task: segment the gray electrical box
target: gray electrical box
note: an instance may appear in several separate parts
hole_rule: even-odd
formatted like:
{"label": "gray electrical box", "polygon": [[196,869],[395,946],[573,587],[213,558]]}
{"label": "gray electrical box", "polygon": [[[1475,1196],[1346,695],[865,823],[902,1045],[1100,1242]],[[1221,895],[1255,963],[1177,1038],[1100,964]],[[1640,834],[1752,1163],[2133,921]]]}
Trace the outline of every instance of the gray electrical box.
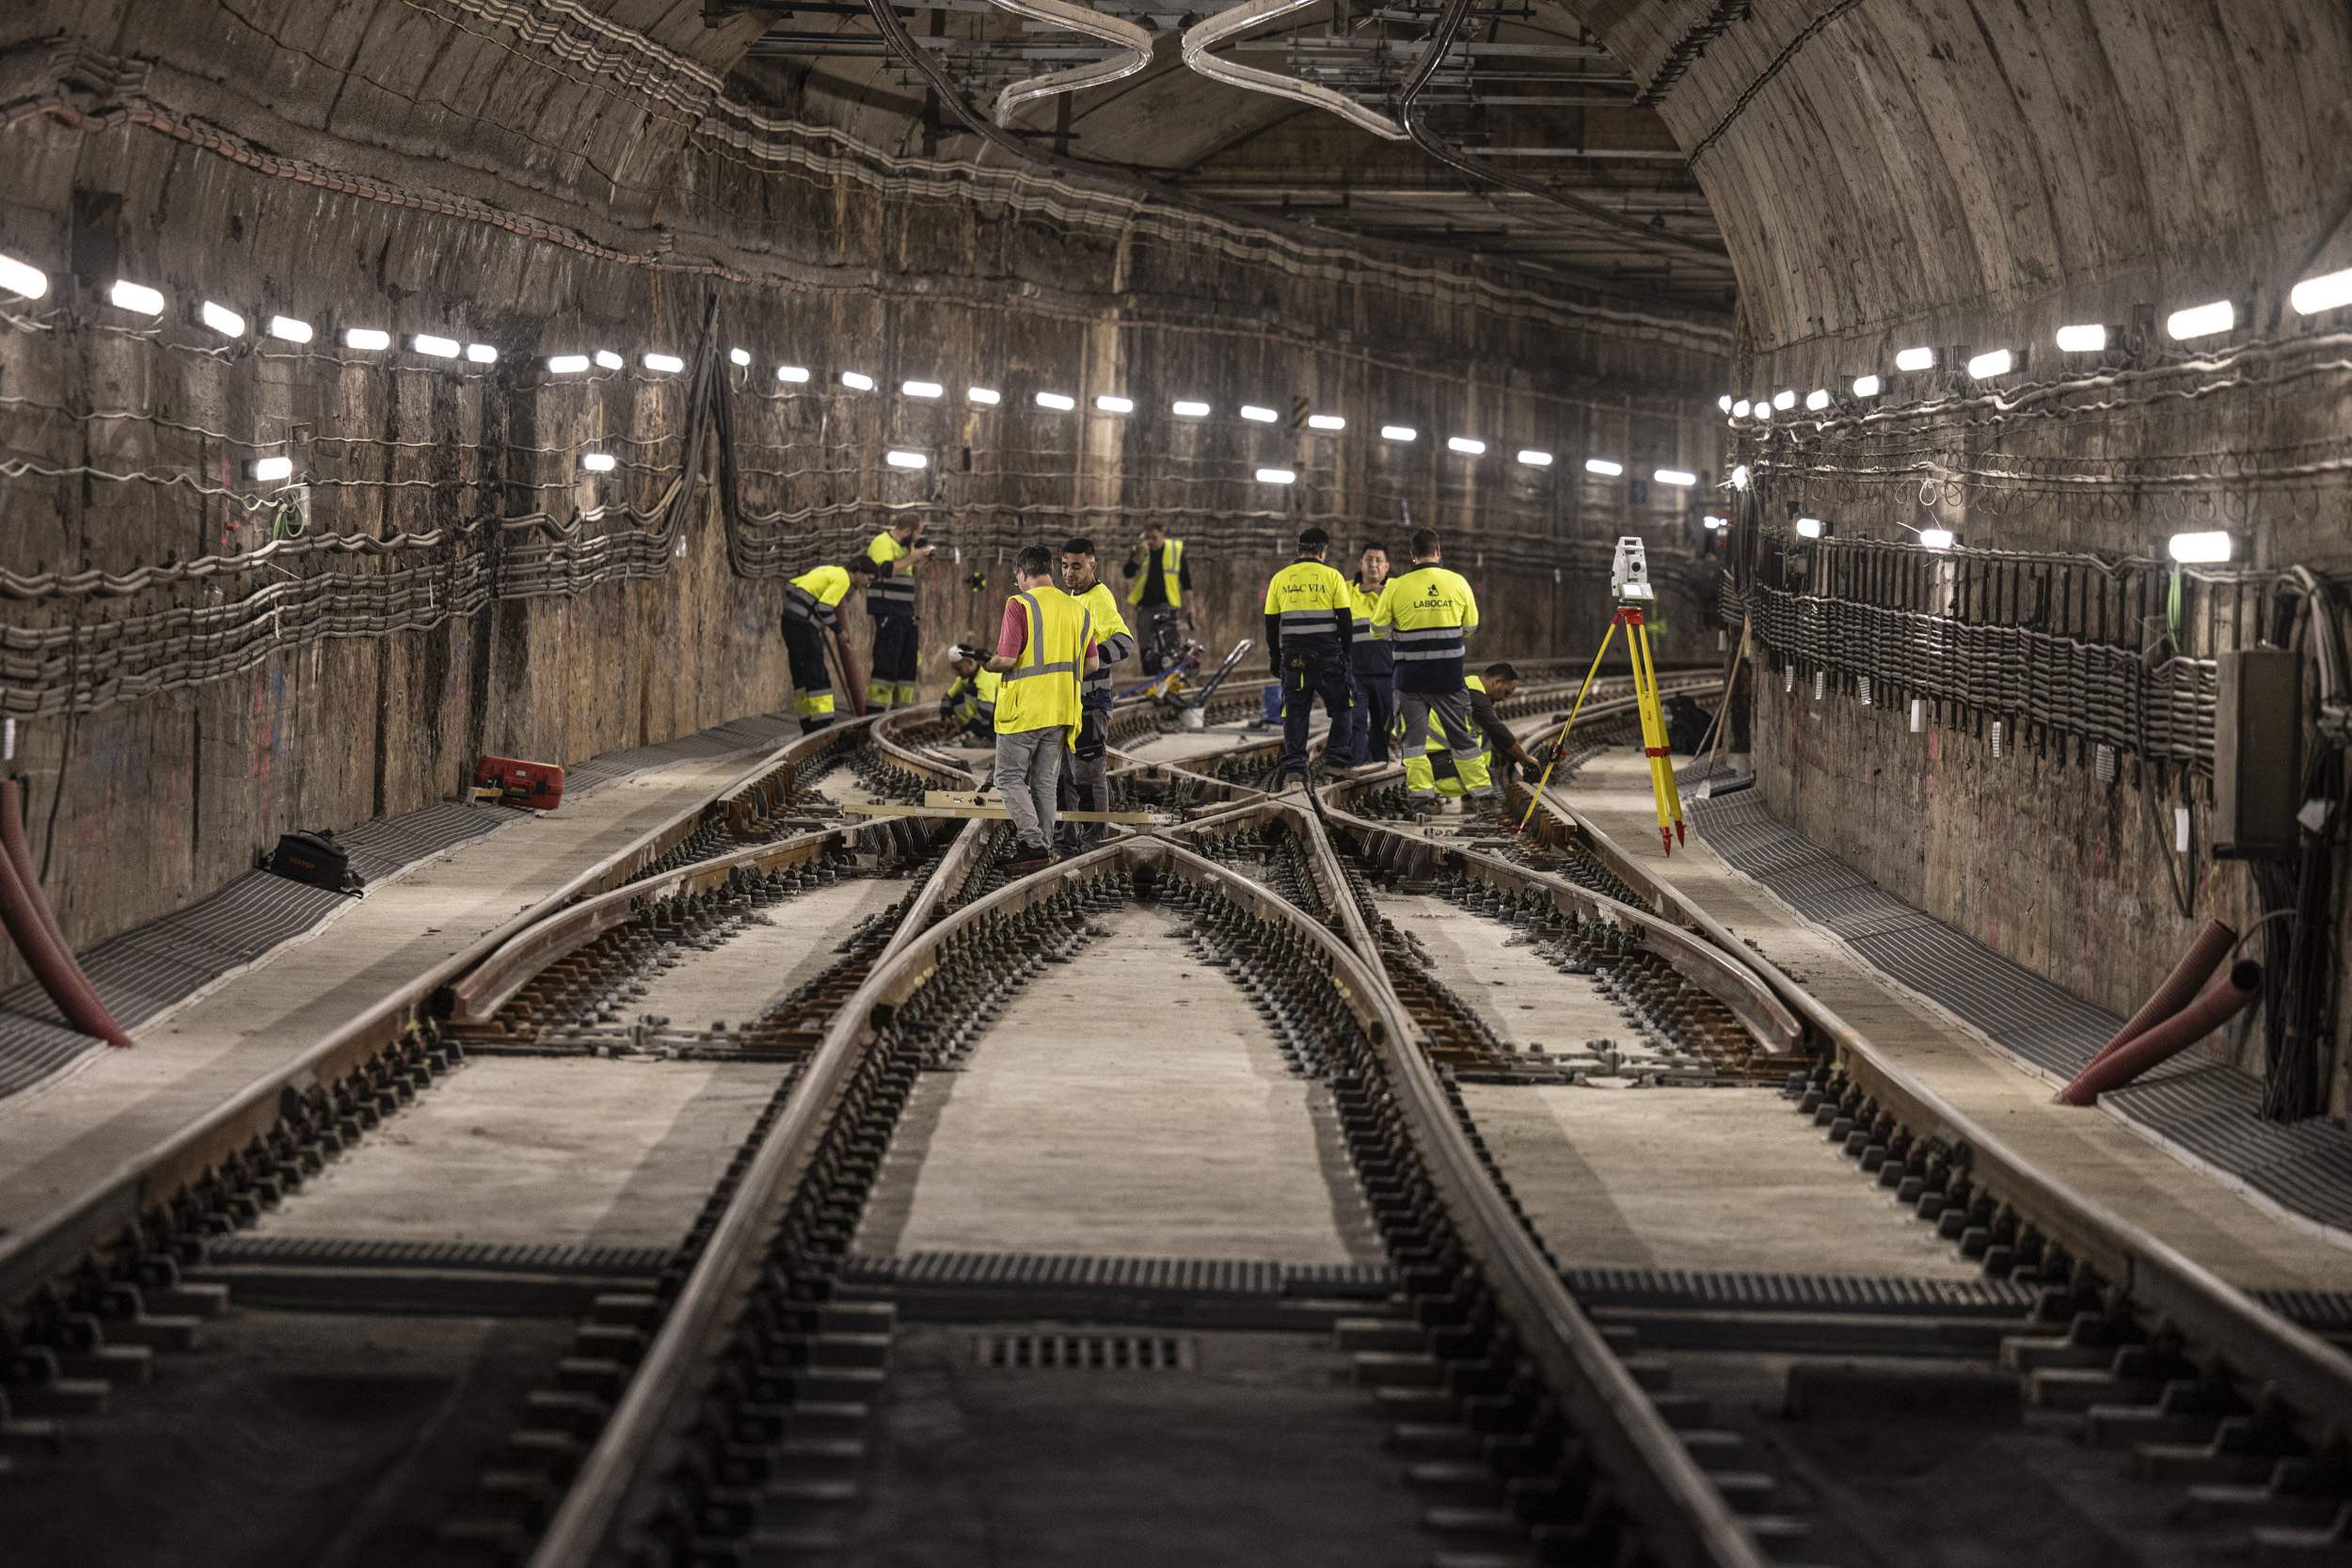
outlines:
{"label": "gray electrical box", "polygon": [[2292,650],[2265,647],[2220,654],[2215,723],[2213,850],[2217,857],[2246,858],[2292,853],[2298,845],[2296,813],[2301,803],[2299,658]]}

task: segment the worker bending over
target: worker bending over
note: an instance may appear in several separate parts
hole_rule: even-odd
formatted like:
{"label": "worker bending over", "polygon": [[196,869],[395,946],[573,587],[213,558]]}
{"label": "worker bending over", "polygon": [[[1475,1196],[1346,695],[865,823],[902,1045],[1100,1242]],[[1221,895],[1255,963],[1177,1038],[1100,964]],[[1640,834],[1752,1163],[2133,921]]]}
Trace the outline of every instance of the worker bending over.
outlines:
{"label": "worker bending over", "polygon": [[[1496,795],[1484,759],[1485,750],[1471,719],[1467,669],[1467,640],[1480,619],[1473,592],[1465,578],[1443,566],[1438,534],[1423,527],[1411,535],[1412,568],[1389,581],[1372,617],[1375,628],[1386,627],[1396,657],[1400,741],[1407,763],[1426,755],[1433,719],[1442,733],[1445,747],[1469,797],[1484,800]],[[1434,813],[1441,805],[1433,781],[1408,774],[1407,793],[1416,810]]]}
{"label": "worker bending over", "polygon": [[1344,736],[1333,736],[1328,752],[1345,767],[1386,765],[1390,757],[1390,733],[1396,714],[1394,651],[1387,638],[1374,635],[1373,615],[1388,580],[1389,560],[1383,545],[1370,542],[1360,551],[1358,572],[1349,585],[1351,631],[1350,658],[1351,706]]}
{"label": "worker bending over", "polygon": [[1193,590],[1183,540],[1168,537],[1165,526],[1153,522],[1145,527],[1140,544],[1122,565],[1122,576],[1128,580],[1127,604],[1136,611],[1134,630],[1141,650],[1141,671],[1154,676],[1174,662],[1182,647],[1181,619],[1184,594]]}
{"label": "worker bending over", "polygon": [[938,705],[941,719],[960,721],[961,736],[977,738],[985,744],[993,744],[996,700],[1003,677],[983,666],[984,650],[960,643],[951,649],[950,657],[957,677]]}
{"label": "worker bending over", "polygon": [[830,638],[845,673],[850,667],[840,639],[838,607],[851,587],[853,576],[861,587],[871,582],[875,569],[870,562],[860,558],[843,565],[822,564],[789,580],[781,622],[803,735],[830,725],[834,716],[834,698],[825,657],[826,640]]}
{"label": "worker bending over", "polygon": [[1501,716],[1498,705],[1514,696],[1519,678],[1515,667],[1505,661],[1487,665],[1480,674],[1468,675],[1466,685],[1472,720],[1482,737],[1477,768],[1464,768],[1436,733],[1431,735],[1421,752],[1408,756],[1404,764],[1408,790],[1430,789],[1443,801],[1465,795],[1472,776],[1492,780],[1496,758],[1517,767],[1530,783],[1540,777],[1541,766]]}
{"label": "worker bending over", "polygon": [[921,542],[921,521],[898,522],[874,535],[866,552],[876,572],[866,594],[866,609],[875,624],[867,691],[868,710],[880,711],[914,703],[919,647],[914,566],[933,554],[934,546]]}
{"label": "worker bending over", "polygon": [[1312,698],[1321,696],[1334,736],[1344,736],[1350,708],[1348,651],[1353,637],[1348,582],[1326,562],[1329,537],[1320,527],[1310,527],[1298,535],[1298,559],[1271,577],[1264,600],[1264,628],[1272,672],[1281,683],[1283,695],[1283,746],[1275,779],[1278,790],[1288,774],[1304,778],[1308,770],[1307,743]]}
{"label": "worker bending over", "polygon": [[1051,862],[1057,817],[1057,784],[1066,753],[1073,747],[1081,723],[1080,683],[1095,663],[1089,617],[1080,603],[1052,583],[1053,558],[1044,546],[1031,546],[1021,549],[1015,562],[1017,592],[1009,598],[989,670],[1003,675],[996,700],[994,781],[1015,831],[1018,846],[1007,868],[1015,876],[1041,869]]}
{"label": "worker bending over", "polygon": [[[1081,683],[1081,728],[1057,789],[1060,809],[1108,812],[1111,796],[1107,780],[1107,734],[1114,695],[1112,666],[1135,654],[1136,641],[1108,586],[1101,581],[1093,541],[1074,536],[1063,545],[1061,566],[1063,587],[1088,612],[1098,663]],[[1064,854],[1074,854],[1108,836],[1107,823],[1066,823],[1060,829],[1058,847]]]}

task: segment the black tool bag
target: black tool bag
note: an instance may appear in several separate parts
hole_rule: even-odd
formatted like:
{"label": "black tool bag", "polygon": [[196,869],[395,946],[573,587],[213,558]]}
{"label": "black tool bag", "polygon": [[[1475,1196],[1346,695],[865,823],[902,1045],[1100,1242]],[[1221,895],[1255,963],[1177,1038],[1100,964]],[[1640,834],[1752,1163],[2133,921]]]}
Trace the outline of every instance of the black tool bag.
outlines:
{"label": "black tool bag", "polygon": [[364,879],[349,867],[349,852],[335,841],[331,832],[295,832],[282,834],[274,851],[261,861],[263,868],[282,878],[341,893],[358,895],[363,891]]}

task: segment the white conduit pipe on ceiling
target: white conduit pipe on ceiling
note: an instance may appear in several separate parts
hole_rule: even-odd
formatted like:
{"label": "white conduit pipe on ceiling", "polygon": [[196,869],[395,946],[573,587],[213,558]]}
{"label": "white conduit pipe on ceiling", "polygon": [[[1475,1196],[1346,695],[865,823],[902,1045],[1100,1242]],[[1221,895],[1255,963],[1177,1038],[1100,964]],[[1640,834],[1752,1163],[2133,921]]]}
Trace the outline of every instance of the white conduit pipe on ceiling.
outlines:
{"label": "white conduit pipe on ceiling", "polygon": [[1065,0],[990,0],[997,9],[1085,35],[1123,51],[1120,55],[1013,82],[1001,90],[994,103],[993,118],[998,126],[1010,126],[1013,114],[1023,105],[1041,98],[1110,84],[1143,70],[1151,61],[1152,35],[1132,21],[1104,15]]}
{"label": "white conduit pipe on ceiling", "polygon": [[1384,140],[1407,140],[1411,135],[1406,127],[1336,90],[1284,74],[1238,64],[1217,57],[1209,52],[1227,40],[1290,12],[1314,4],[1316,0],[1248,0],[1244,4],[1212,15],[1185,30],[1181,40],[1184,65],[1200,74],[1232,86],[1290,99],[1329,111]]}

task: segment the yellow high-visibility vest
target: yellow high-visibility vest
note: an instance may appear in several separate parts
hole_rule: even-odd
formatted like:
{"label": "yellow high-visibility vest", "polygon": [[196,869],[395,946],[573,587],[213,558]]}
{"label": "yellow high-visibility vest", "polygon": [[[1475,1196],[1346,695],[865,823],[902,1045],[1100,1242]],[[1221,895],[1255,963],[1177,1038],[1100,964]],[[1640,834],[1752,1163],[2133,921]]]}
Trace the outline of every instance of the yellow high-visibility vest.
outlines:
{"label": "yellow high-visibility vest", "polygon": [[834,623],[835,610],[850,589],[851,580],[849,572],[840,565],[823,564],[790,579],[786,599],[786,614],[819,626],[829,626]]}
{"label": "yellow high-visibility vest", "polygon": [[1474,594],[1465,578],[1439,565],[1430,564],[1391,578],[1372,617],[1375,627],[1384,627],[1395,652],[1399,690],[1439,693],[1462,689],[1466,684],[1467,636],[1480,622]]}
{"label": "yellow high-visibility vest", "polygon": [[[1181,573],[1184,541],[1170,537],[1166,539],[1161,552],[1163,584],[1167,601],[1171,608],[1180,607],[1182,598]],[[1144,567],[1129,584],[1126,600],[1130,606],[1141,605],[1145,586],[1150,575],[1150,562],[1147,555]]]}
{"label": "yellow high-visibility vest", "polygon": [[954,700],[952,710],[959,718],[968,722],[975,721],[993,723],[1003,676],[983,667],[971,677],[960,677],[951,689],[950,695]]}
{"label": "yellow high-visibility vest", "polygon": [[1263,613],[1276,616],[1284,645],[1298,638],[1303,645],[1336,649],[1341,618],[1351,614],[1350,589],[1346,579],[1324,562],[1306,559],[1295,562],[1272,575],[1266,592]]}
{"label": "yellow high-visibility vest", "polygon": [[1113,699],[1113,677],[1110,666],[1133,651],[1133,634],[1120,613],[1117,601],[1107,584],[1099,581],[1075,599],[1090,617],[1090,634],[1098,652],[1101,667],[1082,680],[1082,699],[1091,699],[1098,707],[1109,705]]}
{"label": "yellow high-visibility vest", "polygon": [[901,565],[912,553],[912,547],[897,540],[886,529],[878,532],[868,544],[866,557],[878,566],[878,573],[866,596],[869,615],[905,614],[912,617],[915,612],[915,584],[911,562]]}
{"label": "yellow high-visibility vest", "polygon": [[1019,606],[1025,622],[1025,643],[1015,669],[1003,673],[996,702],[995,729],[998,734],[1019,733],[1059,726],[1068,730],[1066,744],[1073,748],[1081,721],[1080,680],[1086,650],[1091,640],[1090,620],[1083,605],[1063,591],[1049,584],[1018,592],[1009,602]]}

